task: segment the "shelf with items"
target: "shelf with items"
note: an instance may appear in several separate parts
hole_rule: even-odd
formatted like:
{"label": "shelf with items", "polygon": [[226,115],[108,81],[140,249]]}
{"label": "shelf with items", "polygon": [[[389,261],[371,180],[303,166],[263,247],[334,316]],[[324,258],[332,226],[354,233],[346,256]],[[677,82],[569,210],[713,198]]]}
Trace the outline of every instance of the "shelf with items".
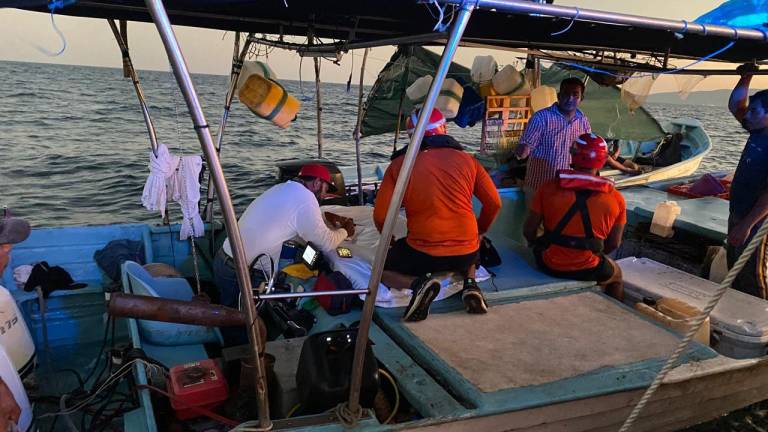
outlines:
{"label": "shelf with items", "polygon": [[486,113],[483,120],[482,126],[480,150],[481,154],[491,155],[502,163],[515,148],[532,114],[530,95],[522,95],[520,96],[486,96]]}

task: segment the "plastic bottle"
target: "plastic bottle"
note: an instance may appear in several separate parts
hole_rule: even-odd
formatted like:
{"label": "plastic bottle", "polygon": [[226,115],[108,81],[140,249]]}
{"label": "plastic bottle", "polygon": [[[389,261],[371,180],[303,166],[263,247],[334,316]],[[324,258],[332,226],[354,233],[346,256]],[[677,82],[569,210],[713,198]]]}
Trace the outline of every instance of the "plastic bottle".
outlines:
{"label": "plastic bottle", "polygon": [[658,204],[654,212],[653,218],[651,223],[650,232],[661,237],[668,238],[674,234],[673,225],[676,218],[682,211],[675,201],[666,201]]}

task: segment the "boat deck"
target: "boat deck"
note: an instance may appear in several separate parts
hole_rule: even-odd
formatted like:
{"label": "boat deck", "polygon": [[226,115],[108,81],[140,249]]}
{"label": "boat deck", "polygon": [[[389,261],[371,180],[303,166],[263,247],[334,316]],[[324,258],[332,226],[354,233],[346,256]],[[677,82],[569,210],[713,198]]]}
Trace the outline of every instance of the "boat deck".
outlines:
{"label": "boat deck", "polygon": [[[677,344],[678,336],[640,317],[623,305],[589,289],[555,294],[525,295],[512,291],[489,296],[490,312],[481,316],[466,314],[458,301],[446,301],[436,306],[427,321],[407,324],[400,319],[402,311],[395,309],[379,309],[376,316],[377,322],[416,362],[446,388],[454,398],[475,415],[484,415],[516,410],[634,389],[648,386],[665,359]],[[715,357],[716,353],[707,347],[696,344],[690,348],[684,361],[700,361]],[[408,388],[411,382],[402,380],[401,385]],[[427,393],[429,400],[436,399]]]}

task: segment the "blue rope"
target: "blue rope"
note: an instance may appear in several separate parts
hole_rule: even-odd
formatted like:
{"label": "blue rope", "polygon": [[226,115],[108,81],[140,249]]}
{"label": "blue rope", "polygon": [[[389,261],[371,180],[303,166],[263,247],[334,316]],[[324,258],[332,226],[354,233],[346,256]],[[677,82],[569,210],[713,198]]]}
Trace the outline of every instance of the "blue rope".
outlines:
{"label": "blue rope", "polygon": [[40,46],[35,46],[39,51],[49,56],[54,57],[62,55],[67,47],[67,42],[63,33],[57,26],[55,22],[54,16],[56,9],[63,9],[64,7],[74,3],[74,0],[51,0],[47,6],[50,12],[52,26],[54,30],[60,38],[62,42],[62,48],[57,52],[50,51]]}
{"label": "blue rope", "polygon": [[577,6],[576,9],[576,14],[571,20],[569,24],[563,30],[553,33],[551,33],[551,36],[556,36],[565,33],[571,29],[575,21],[579,18],[580,14],[580,10]]}
{"label": "blue rope", "polygon": [[666,74],[671,74],[685,70],[695,65],[705,61],[724,52],[732,47],[735,43],[735,41],[731,41],[720,49],[684,66],[667,71],[663,71],[650,73],[644,73],[629,75],[618,74],[604,70],[569,62],[563,62],[565,65],[590,72],[607,75],[623,79],[638,78]]}

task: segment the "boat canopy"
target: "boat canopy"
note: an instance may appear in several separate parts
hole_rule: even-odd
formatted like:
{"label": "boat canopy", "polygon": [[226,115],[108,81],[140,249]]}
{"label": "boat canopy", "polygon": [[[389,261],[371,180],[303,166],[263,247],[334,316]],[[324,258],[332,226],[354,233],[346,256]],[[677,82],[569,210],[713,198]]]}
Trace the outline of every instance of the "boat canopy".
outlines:
{"label": "boat canopy", "polygon": [[[380,73],[366,101],[361,129],[363,136],[367,136],[394,132],[397,128],[399,112],[405,117],[413,108],[413,104],[407,97],[403,97],[406,88],[420,77],[426,75],[434,75],[440,59],[438,55],[424,48],[416,46],[400,46]],[[595,132],[606,137],[614,137],[631,140],[648,140],[664,136],[664,131],[657,121],[641,107],[630,114],[627,105],[620,100],[620,89],[615,86],[603,86],[592,80],[586,78],[583,72],[576,70],[569,70],[555,64],[547,68],[542,68],[541,83],[558,89],[560,81],[568,77],[577,77],[587,82],[586,97],[580,108],[588,117]],[[460,79],[466,82],[470,82],[470,69],[453,62],[448,72],[448,78]],[[402,116],[400,130],[404,129]]]}
{"label": "boat canopy", "polygon": [[[336,40],[327,48],[341,52],[357,43],[366,43],[370,46],[401,44],[396,39],[409,38],[421,39],[422,43],[445,44],[446,34],[434,30],[439,16],[434,3],[411,0],[332,0],[165,0],[165,5],[172,24],[215,29],[289,36],[306,36],[311,29],[316,37]],[[464,44],[480,44],[504,48],[536,48],[557,51],[616,50],[660,56],[666,58],[702,58],[733,40],[735,45],[710,58],[715,61],[742,62],[768,59],[768,38],[740,38],[737,31],[732,37],[722,33],[687,32],[683,35],[670,30],[648,26],[611,23],[609,19],[587,19],[583,17],[609,15],[589,14],[583,9],[580,16],[566,18],[527,13],[509,13],[481,8],[474,12],[462,39]],[[55,13],[74,16],[152,22],[143,0],[64,0],[65,6]],[[48,12],[48,0],[0,0],[0,5]],[[445,22],[452,17],[452,5],[446,5]],[[702,28],[690,22],[690,28]],[[441,0],[444,5],[453,1]],[[567,25],[569,31],[561,32]]]}

